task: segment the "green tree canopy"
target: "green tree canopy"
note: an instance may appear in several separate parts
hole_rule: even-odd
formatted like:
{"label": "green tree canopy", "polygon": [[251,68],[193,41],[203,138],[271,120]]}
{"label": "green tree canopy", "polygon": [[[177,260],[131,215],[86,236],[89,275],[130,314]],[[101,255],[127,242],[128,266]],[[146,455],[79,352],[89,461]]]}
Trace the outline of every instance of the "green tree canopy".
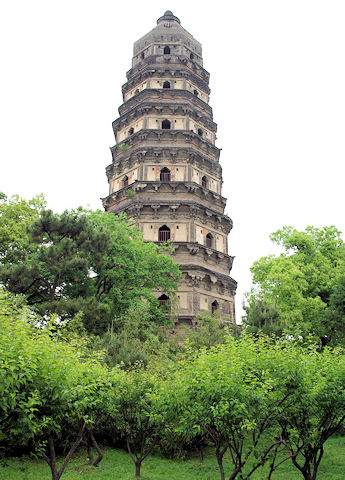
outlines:
{"label": "green tree canopy", "polygon": [[[343,350],[339,348],[333,350],[327,347],[321,353],[313,343],[282,339],[276,342],[262,335],[257,338],[243,334],[238,340],[229,338],[227,343],[188,357],[176,364],[153,394],[155,408],[175,430],[186,436],[204,436],[214,445],[221,480],[250,479],[265,463],[269,463],[269,479],[282,462],[291,461],[301,472],[306,480],[315,480],[319,464],[322,457],[324,444],[331,435],[340,430],[345,418],[345,358]],[[224,455],[228,452],[233,462],[227,477],[223,461]]]}
{"label": "green tree canopy", "polygon": [[147,370],[140,368],[138,365],[130,371],[122,372],[113,369],[113,375],[115,372],[114,388],[109,391],[109,395],[106,401],[106,406],[105,410],[107,426],[115,437],[119,437],[124,439],[126,444],[127,450],[131,458],[135,465],[135,478],[140,477],[141,466],[143,461],[150,455],[160,439],[163,426],[163,418],[156,410],[150,396],[151,392],[155,390],[159,384],[159,380],[155,374]]}
{"label": "green tree canopy", "polygon": [[40,214],[46,205],[43,195],[39,195],[28,201],[21,199],[17,194],[9,199],[3,194],[0,197],[0,263],[13,262],[25,254],[30,247],[29,235],[27,230],[29,225],[38,218]]}
{"label": "green tree canopy", "polygon": [[344,338],[345,328],[345,311],[341,298],[345,293],[343,280],[345,273],[345,246],[340,233],[334,226],[321,228],[307,227],[303,233],[291,227],[285,227],[271,235],[271,241],[285,249],[281,255],[264,257],[254,263],[251,269],[253,276],[254,287],[248,295],[247,315],[244,322],[247,326],[266,330],[268,332],[280,333],[284,330],[290,330],[299,324],[305,334],[311,333],[321,340],[323,344],[342,342]]}
{"label": "green tree canopy", "polygon": [[[80,443],[87,424],[92,425],[98,405],[102,403],[103,395],[111,383],[107,370],[91,358],[83,358],[83,352],[60,340],[51,330],[34,327],[31,323],[33,314],[22,301],[18,303],[18,298],[10,296],[0,289],[0,445],[12,446],[25,445],[35,446],[49,465],[52,475],[52,480],[59,480],[71,456]],[[57,440],[73,438],[68,452],[59,469],[55,454],[55,445]]]}
{"label": "green tree canopy", "polygon": [[9,237],[1,243],[0,280],[9,291],[25,295],[30,306],[41,315],[58,314],[61,319],[72,319],[77,312],[82,312],[84,324],[89,332],[100,333],[106,330],[111,325],[117,329],[127,311],[144,302],[148,302],[153,320],[165,321],[165,315],[158,308],[158,303],[153,291],[161,291],[171,296],[175,293],[180,275],[179,268],[168,255],[160,255],[156,245],[144,241],[141,232],[134,226],[128,225],[126,218],[99,211],[93,212],[80,209],[57,214],[49,210],[37,210],[26,204],[23,206],[17,202],[12,207],[13,215],[17,220],[21,214],[17,211],[25,207],[26,216],[19,232],[12,226],[11,205],[6,210],[6,216],[2,216],[3,224],[9,230]]}

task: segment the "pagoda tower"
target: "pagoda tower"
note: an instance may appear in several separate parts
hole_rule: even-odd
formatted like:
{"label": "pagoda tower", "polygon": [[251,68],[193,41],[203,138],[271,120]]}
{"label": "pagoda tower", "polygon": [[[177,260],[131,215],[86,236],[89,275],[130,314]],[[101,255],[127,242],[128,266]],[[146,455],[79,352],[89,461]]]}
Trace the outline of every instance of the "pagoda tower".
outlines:
{"label": "pagoda tower", "polygon": [[[227,201],[222,195],[222,169],[219,163],[220,150],[215,145],[217,125],[213,121],[212,109],[209,105],[209,73],[203,68],[202,45],[180,25],[180,20],[168,10],[157,22],[157,26],[134,44],[132,67],[127,73],[127,82],[122,86],[123,103],[119,108],[119,117],[112,123],[116,144],[112,149],[112,162],[106,169],[109,186],[109,195],[102,200],[105,211],[116,214],[126,213],[142,232],[145,240],[160,243],[170,240],[173,251],[172,258],[179,264],[182,275],[178,292],[179,303],[176,317],[178,321],[192,322],[195,315],[203,311],[218,311],[222,318],[235,324],[234,298],[237,284],[229,275],[234,258],[228,254],[228,235],[233,225],[231,219],[223,213]],[[170,301],[164,294],[159,297],[161,304]]]}

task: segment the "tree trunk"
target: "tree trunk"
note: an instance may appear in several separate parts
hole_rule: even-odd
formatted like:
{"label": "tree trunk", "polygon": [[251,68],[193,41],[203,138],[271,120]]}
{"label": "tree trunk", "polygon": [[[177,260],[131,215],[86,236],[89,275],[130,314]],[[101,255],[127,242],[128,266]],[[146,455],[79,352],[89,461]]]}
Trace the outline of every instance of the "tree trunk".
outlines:
{"label": "tree trunk", "polygon": [[50,436],[48,439],[49,459],[50,460],[49,465],[51,470],[52,476],[52,480],[59,480],[59,476],[56,465],[56,458],[55,453],[54,442],[53,440]]}
{"label": "tree trunk", "polygon": [[[86,427],[87,435],[85,440],[89,459],[91,465],[96,466],[99,464],[103,457],[103,454],[98,445],[92,433],[89,429],[90,428]],[[98,454],[98,456],[95,461],[94,459],[93,461],[92,449],[92,445]]]}
{"label": "tree trunk", "polygon": [[87,451],[89,462],[92,466],[93,464],[93,458],[92,451],[88,438],[86,441],[86,445]]}
{"label": "tree trunk", "polygon": [[222,460],[223,458],[223,456],[217,454],[217,460],[221,476],[221,480],[225,480],[225,474]]}
{"label": "tree trunk", "polygon": [[92,464],[93,466],[97,466],[99,464],[103,457],[103,454],[98,445],[92,433],[90,431],[90,436],[93,446],[97,452],[98,453],[98,457],[96,459]]}
{"label": "tree trunk", "polygon": [[[240,472],[241,471],[241,467],[237,467],[232,473],[229,478],[229,480],[234,480]],[[243,476],[240,477],[243,478]]]}
{"label": "tree trunk", "polygon": [[64,459],[59,471],[57,470],[55,450],[54,445],[54,441],[52,437],[48,437],[48,444],[49,456],[45,454],[45,453],[40,447],[37,442],[37,447],[45,461],[47,462],[51,470],[52,476],[52,480],[59,480],[64,472],[66,466],[69,461],[82,440],[83,434],[86,424],[84,421],[80,429],[77,438],[75,442],[72,446]]}
{"label": "tree trunk", "polygon": [[309,462],[306,461],[302,467],[299,463],[298,465],[298,463],[294,457],[292,457],[291,460],[295,467],[300,471],[303,476],[304,480],[315,480],[316,476],[310,474],[310,467]]}
{"label": "tree trunk", "polygon": [[135,478],[139,478],[140,477],[141,461],[140,459],[140,461],[136,461],[135,464],[136,469]]}

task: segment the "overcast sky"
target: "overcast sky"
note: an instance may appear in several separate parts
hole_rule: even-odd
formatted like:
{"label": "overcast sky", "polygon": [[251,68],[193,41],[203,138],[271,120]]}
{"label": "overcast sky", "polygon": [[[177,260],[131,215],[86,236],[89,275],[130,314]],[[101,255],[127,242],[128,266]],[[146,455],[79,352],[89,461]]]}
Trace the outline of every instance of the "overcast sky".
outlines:
{"label": "overcast sky", "polygon": [[121,87],[126,80],[125,73],[130,69],[133,43],[156,25],[156,21],[168,8],[181,19],[181,23],[203,46],[204,67],[210,72],[211,104],[218,127],[217,144],[222,150],[220,159],[223,169],[223,195],[229,199],[226,212],[235,222],[229,238],[229,254],[236,256],[231,275],[238,281],[237,310],[239,318],[243,295],[250,287],[250,267],[254,260],[274,251],[268,235],[284,225],[293,225],[300,229],[310,226],[336,225],[341,231],[345,231],[344,201],[345,121],[345,0],[243,0],[187,2],[183,0],[166,1],[66,0],[14,0],[1,3],[0,12],[1,73],[0,78],[0,143],[1,175],[0,190],[9,195],[17,193],[26,199],[43,192],[50,208],[60,211],[80,205],[101,208],[100,198],[109,192],[104,168],[112,161],[109,149],[114,143],[111,123],[118,115],[117,109],[122,102]]}

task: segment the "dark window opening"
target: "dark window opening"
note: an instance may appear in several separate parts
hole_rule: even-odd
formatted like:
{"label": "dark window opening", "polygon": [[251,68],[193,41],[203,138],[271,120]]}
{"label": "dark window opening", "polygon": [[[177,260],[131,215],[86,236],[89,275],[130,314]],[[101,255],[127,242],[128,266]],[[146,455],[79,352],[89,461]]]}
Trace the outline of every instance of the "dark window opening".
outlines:
{"label": "dark window opening", "polygon": [[207,180],[206,176],[203,176],[202,179],[202,186],[205,188],[207,188]]}
{"label": "dark window opening", "polygon": [[171,180],[171,174],[169,169],[165,167],[160,171],[160,181],[166,182]]}
{"label": "dark window opening", "polygon": [[128,130],[128,134],[131,135],[134,133],[134,128],[132,127]]}
{"label": "dark window opening", "polygon": [[127,187],[129,182],[129,180],[128,176],[125,176],[123,179],[123,187]]}
{"label": "dark window opening", "polygon": [[198,91],[194,89],[194,92],[193,92],[195,96],[198,96],[199,95]]}
{"label": "dark window opening", "polygon": [[197,132],[199,136],[203,136],[203,130],[199,128]]}
{"label": "dark window opening", "polygon": [[165,225],[163,225],[163,226],[159,228],[159,233],[158,238],[159,242],[165,242],[169,240],[170,240],[170,228]]}
{"label": "dark window opening", "polygon": [[194,54],[192,53],[190,53],[190,59],[193,60],[194,58]]}
{"label": "dark window opening", "polygon": [[170,82],[169,81],[165,81],[163,84],[163,88],[167,88],[170,89],[171,87]]}
{"label": "dark window opening", "polygon": [[159,307],[168,312],[170,309],[170,300],[168,296],[164,294],[158,298],[158,300],[160,305],[161,306]]}
{"label": "dark window opening", "polygon": [[170,54],[170,47],[168,46],[167,45],[164,49],[164,54]]}
{"label": "dark window opening", "polygon": [[170,121],[166,119],[167,120],[163,120],[162,125],[162,129],[171,129],[171,123]]}
{"label": "dark window opening", "polygon": [[138,94],[139,93],[139,89],[136,89],[135,94]]}
{"label": "dark window opening", "polygon": [[212,242],[213,238],[211,234],[209,232],[206,236],[206,246],[210,248],[212,248]]}
{"label": "dark window opening", "polygon": [[141,58],[144,59],[145,55],[143,51],[141,54]]}
{"label": "dark window opening", "polygon": [[219,302],[215,301],[213,303],[212,301],[211,308],[211,312],[212,314],[216,312],[218,309],[218,303]]}

